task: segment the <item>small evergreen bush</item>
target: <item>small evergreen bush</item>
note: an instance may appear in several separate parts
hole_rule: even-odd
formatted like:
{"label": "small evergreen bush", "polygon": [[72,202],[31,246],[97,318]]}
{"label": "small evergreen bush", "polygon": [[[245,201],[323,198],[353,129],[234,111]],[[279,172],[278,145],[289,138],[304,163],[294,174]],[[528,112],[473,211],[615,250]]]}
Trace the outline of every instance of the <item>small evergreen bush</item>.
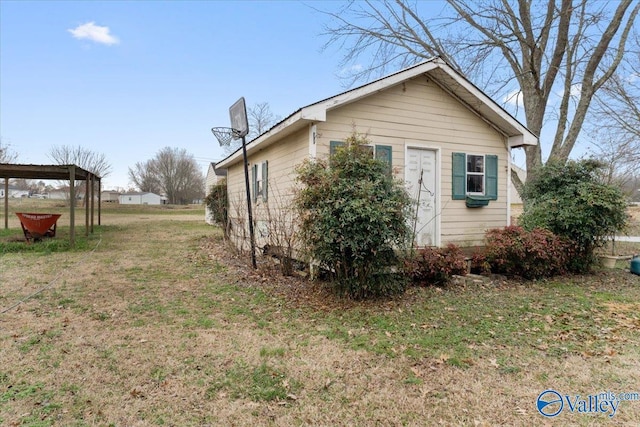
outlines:
{"label": "small evergreen bush", "polygon": [[625,228],[627,220],[625,197],[617,187],[603,183],[601,179],[602,164],[594,160],[582,160],[570,161],[565,164],[551,162],[544,166],[524,187],[525,210],[519,222],[525,229],[544,228],[573,242],[573,254],[569,260],[568,269],[574,272],[585,272],[595,263],[594,250],[603,245],[609,237]]}
{"label": "small evergreen bush", "polygon": [[226,229],[228,218],[228,200],[226,179],[222,179],[210,188],[211,190],[205,199],[205,203],[211,212],[215,223]]}
{"label": "small evergreen bush", "polygon": [[405,279],[396,272],[399,261],[393,250],[404,247],[410,234],[407,222],[411,202],[402,182],[392,177],[387,164],[373,157],[371,151],[362,147],[369,142],[362,136],[354,133],[347,139],[344,147],[339,147],[329,160],[319,159],[307,160],[297,168],[297,179],[303,186],[296,195],[296,205],[300,214],[300,237],[309,257],[331,276],[337,292],[358,299],[394,294],[404,290]]}
{"label": "small evergreen bush", "polygon": [[453,244],[448,244],[445,248],[425,247],[416,251],[405,259],[404,264],[404,268],[405,274],[409,277],[412,282],[422,284],[443,284],[449,281],[452,275],[464,275],[467,271],[467,265],[464,254],[460,248]]}
{"label": "small evergreen bush", "polygon": [[518,226],[510,226],[503,228],[489,230],[486,235],[485,259],[490,264],[492,273],[500,273],[512,276],[520,276],[530,280],[562,274],[566,271],[569,251],[572,245],[566,241],[547,230],[539,228],[528,231]]}

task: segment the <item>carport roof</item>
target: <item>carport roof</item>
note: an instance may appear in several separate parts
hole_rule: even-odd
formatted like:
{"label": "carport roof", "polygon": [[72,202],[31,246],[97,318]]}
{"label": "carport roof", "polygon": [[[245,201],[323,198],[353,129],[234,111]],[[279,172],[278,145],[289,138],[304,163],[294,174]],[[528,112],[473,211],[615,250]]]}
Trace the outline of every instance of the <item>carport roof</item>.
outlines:
{"label": "carport roof", "polygon": [[[35,179],[60,180],[70,180],[72,172],[74,175],[74,179],[79,180],[95,179],[99,181],[100,177],[90,172],[75,165],[45,165],[23,164],[10,164],[2,163],[0,166],[0,178],[10,179],[12,178]],[[75,168],[75,173],[71,171]]]}

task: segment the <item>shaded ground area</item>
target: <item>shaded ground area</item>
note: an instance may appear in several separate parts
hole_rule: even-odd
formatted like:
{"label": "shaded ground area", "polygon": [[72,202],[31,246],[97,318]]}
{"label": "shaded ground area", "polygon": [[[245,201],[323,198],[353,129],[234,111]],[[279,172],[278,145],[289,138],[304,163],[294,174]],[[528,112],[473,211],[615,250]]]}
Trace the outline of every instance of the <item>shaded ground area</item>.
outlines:
{"label": "shaded ground area", "polygon": [[[4,308],[40,289],[48,289],[0,316],[0,425],[373,425],[543,425],[548,421],[536,412],[535,401],[541,391],[551,388],[567,394],[584,396],[605,391],[640,392],[640,278],[621,269],[567,279],[536,282],[501,281],[488,284],[410,289],[402,298],[358,303],[333,298],[323,284],[277,276],[266,264],[256,273],[227,249],[217,230],[202,224],[199,215],[177,215],[173,212],[126,215],[113,217],[88,243],[87,251],[0,255],[0,307]],[[614,417],[564,412],[552,420],[554,425],[639,425],[640,401],[621,403]]]}

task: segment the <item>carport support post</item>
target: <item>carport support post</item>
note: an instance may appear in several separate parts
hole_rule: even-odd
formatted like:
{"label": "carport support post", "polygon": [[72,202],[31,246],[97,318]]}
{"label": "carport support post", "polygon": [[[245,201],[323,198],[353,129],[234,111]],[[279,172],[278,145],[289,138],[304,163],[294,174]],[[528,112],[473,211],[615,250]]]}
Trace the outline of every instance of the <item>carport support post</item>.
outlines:
{"label": "carport support post", "polygon": [[91,210],[90,217],[91,215],[90,230],[91,234],[93,234],[94,230],[94,210],[95,206],[94,201],[95,194],[94,181],[94,175],[91,175],[91,181],[90,179],[91,185]]}
{"label": "carport support post", "polygon": [[90,175],[87,175],[85,179],[85,194],[84,198],[85,210],[85,237],[89,236],[89,211],[90,205],[89,207],[90,200],[89,202],[90,191],[89,187],[90,183]]}
{"label": "carport support post", "polygon": [[102,225],[101,224],[101,202],[102,204],[101,195],[101,191],[102,193],[101,186],[101,178],[99,178],[98,181],[98,226]]}
{"label": "carport support post", "polygon": [[5,225],[5,229],[8,229],[8,187],[9,179],[5,177],[4,184],[4,214],[5,218],[4,219]]}
{"label": "carport support post", "polygon": [[71,165],[69,168],[69,177],[70,185],[69,183],[70,201],[70,246],[73,248],[75,245],[75,165]]}

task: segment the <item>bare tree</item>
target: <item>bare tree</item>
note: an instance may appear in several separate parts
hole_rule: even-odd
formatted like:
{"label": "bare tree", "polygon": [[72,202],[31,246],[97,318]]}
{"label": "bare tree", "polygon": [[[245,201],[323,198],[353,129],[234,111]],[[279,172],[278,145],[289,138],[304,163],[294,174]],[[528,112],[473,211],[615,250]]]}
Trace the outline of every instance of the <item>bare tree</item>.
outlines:
{"label": "bare tree", "polygon": [[624,140],[633,139],[640,147],[640,33],[635,35],[634,40],[629,44],[636,50],[632,50],[627,54],[628,61],[622,65],[606,84],[596,98],[596,118],[593,125],[599,130],[605,129],[616,137]]}
{"label": "bare tree", "polygon": [[[53,146],[49,152],[48,157],[57,164],[62,165],[69,165],[73,164],[94,174],[102,178],[109,175],[112,167],[104,154],[95,152],[80,146],[70,146],[65,145],[61,146]],[[86,190],[87,181],[80,181],[77,186],[77,194],[83,194]],[[67,199],[71,196],[68,192],[66,195]]]}
{"label": "bare tree", "polygon": [[595,149],[593,156],[603,162],[606,167],[605,181],[620,186],[627,195],[631,196],[638,191],[637,183],[640,179],[640,33],[636,33],[629,43],[629,50],[627,54],[627,61],[623,63],[595,97],[594,112],[590,121],[590,131]]}
{"label": "bare tree", "polygon": [[75,147],[64,145],[62,146],[53,146],[49,152],[48,157],[59,165],[69,165],[73,164],[82,168],[102,178],[108,176],[111,172],[112,167],[104,154],[96,152],[80,146]]}
{"label": "bare tree", "polygon": [[[434,9],[433,3],[403,0],[375,2],[367,0],[363,2],[349,2],[344,9],[336,13],[326,12],[333,20],[326,28],[327,46],[337,45],[345,50],[343,66],[357,64],[362,58],[372,64],[349,74],[353,80],[384,72],[391,67],[406,66],[423,59],[440,56],[493,95],[517,92],[521,94],[526,124],[535,134],[540,135],[545,124],[553,124],[556,129],[548,159],[566,161],[574,147],[594,96],[612,76],[624,58],[626,43],[640,9],[640,3],[627,0],[611,3],[564,0],[542,2],[494,0],[448,0],[439,17],[423,19],[419,7]],[[542,147],[525,147],[527,168],[531,175],[542,163]],[[514,175],[517,184],[521,181]]]}
{"label": "bare tree", "polygon": [[[249,127],[249,133],[246,138],[247,142],[256,138],[268,130],[281,119],[280,116],[275,115],[271,110],[270,105],[266,102],[261,102],[249,107],[247,111],[247,116]],[[233,152],[241,146],[241,140],[234,140],[229,146],[225,146],[225,152],[228,154]]]}
{"label": "bare tree", "polygon": [[17,158],[17,153],[11,150],[9,143],[5,143],[0,136],[0,163],[10,163],[14,162]]}
{"label": "bare tree", "polygon": [[593,144],[595,148],[591,156],[604,164],[602,181],[619,187],[628,195],[637,190],[631,184],[636,182],[640,176],[640,140],[624,135],[622,139],[611,134],[606,129],[601,132],[596,132]]}
{"label": "bare tree", "polygon": [[158,194],[162,192],[161,185],[155,168],[155,164],[154,160],[148,160],[145,162],[136,162],[133,168],[128,168],[128,175],[131,182],[136,187],[143,192],[149,192]]}
{"label": "bare tree", "polygon": [[157,153],[154,158],[144,163],[137,163],[133,169],[129,167],[129,176],[132,182],[142,191],[157,191],[163,193],[171,204],[189,204],[195,199],[200,199],[204,197],[205,178],[194,157],[184,149],[165,147]]}
{"label": "bare tree", "polygon": [[251,140],[254,139],[271,128],[274,124],[280,120],[280,117],[275,115],[271,110],[269,105],[266,101],[252,105],[247,112],[250,132],[247,139]]}

